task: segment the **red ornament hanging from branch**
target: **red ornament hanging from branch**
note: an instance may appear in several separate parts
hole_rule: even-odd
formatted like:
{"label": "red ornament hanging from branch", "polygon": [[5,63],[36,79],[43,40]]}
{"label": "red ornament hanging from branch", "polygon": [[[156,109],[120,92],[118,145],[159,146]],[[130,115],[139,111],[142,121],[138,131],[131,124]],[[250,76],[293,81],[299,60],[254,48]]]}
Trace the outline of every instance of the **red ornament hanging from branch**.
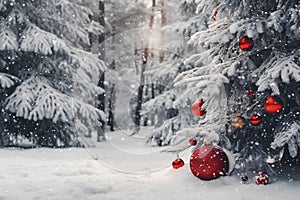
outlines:
{"label": "red ornament hanging from branch", "polygon": [[247,95],[249,96],[247,97],[254,97],[254,92],[251,90],[249,90]]}
{"label": "red ornament hanging from branch", "polygon": [[264,107],[266,111],[267,112],[271,114],[275,114],[279,112],[280,112],[280,111],[283,107],[280,99],[279,98],[272,95],[271,96],[267,98],[264,104]]}
{"label": "red ornament hanging from branch", "polygon": [[205,144],[195,149],[195,150],[191,156],[190,161],[190,168],[192,173],[197,177],[203,180],[210,180],[215,179],[221,176],[225,176],[228,172],[229,168],[229,161],[227,156],[223,150],[219,147],[211,144]]}
{"label": "red ornament hanging from branch", "polygon": [[250,119],[250,123],[253,125],[259,125],[261,123],[261,119],[259,115],[255,114],[253,114]]}
{"label": "red ornament hanging from branch", "polygon": [[189,141],[189,143],[191,146],[195,146],[197,144],[197,140],[195,138],[191,138]]}
{"label": "red ornament hanging from branch", "polygon": [[184,166],[184,161],[180,158],[178,158],[172,162],[172,165],[174,169],[176,169],[180,168]]}
{"label": "red ornament hanging from branch", "polygon": [[203,99],[200,99],[200,100],[192,104],[192,112],[195,116],[202,117],[206,114],[206,111],[205,110],[201,108],[204,102]]}
{"label": "red ornament hanging from branch", "polygon": [[247,36],[243,36],[239,41],[239,48],[244,51],[249,51],[253,48],[253,44],[254,44],[252,39]]}

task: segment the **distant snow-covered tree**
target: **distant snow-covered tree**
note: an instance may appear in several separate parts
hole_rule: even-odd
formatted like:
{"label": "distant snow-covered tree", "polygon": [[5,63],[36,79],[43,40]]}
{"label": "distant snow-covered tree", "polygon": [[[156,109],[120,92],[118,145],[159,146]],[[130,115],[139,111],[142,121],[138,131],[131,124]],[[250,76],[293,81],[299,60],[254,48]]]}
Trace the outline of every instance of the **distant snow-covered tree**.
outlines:
{"label": "distant snow-covered tree", "polygon": [[[167,23],[162,28],[163,35],[167,35],[160,46],[161,51],[164,55],[163,59],[153,60],[151,68],[146,70],[145,74],[147,78],[148,84],[153,84],[159,86],[161,86],[162,90],[150,100],[145,102],[143,106],[143,114],[149,118],[152,116],[156,116],[158,118],[154,124],[156,128],[148,139],[148,143],[152,145],[170,145],[179,133],[179,130],[192,127],[198,121],[190,115],[190,106],[194,99],[193,97],[187,101],[181,101],[181,95],[189,95],[184,88],[174,87],[174,80],[179,74],[194,68],[194,64],[189,62],[185,58],[190,56],[197,52],[202,51],[202,48],[193,48],[187,42],[191,35],[198,31],[203,30],[207,28],[207,20],[209,16],[201,14],[197,15],[194,8],[195,2],[193,1],[174,1],[170,2],[166,2],[165,7]],[[171,10],[176,10],[176,12],[181,14],[173,18]]]}
{"label": "distant snow-covered tree", "polygon": [[15,142],[21,136],[31,139],[38,145],[55,146],[59,145],[66,146],[72,144],[76,139],[75,118],[79,119],[90,129],[97,124],[100,119],[104,119],[104,114],[92,105],[96,96],[104,91],[96,85],[101,73],[105,70],[105,64],[96,56],[82,49],[89,44],[89,32],[98,33],[103,31],[103,27],[90,20],[91,11],[73,1],[65,0],[6,0],[0,2],[0,51],[0,73],[1,95],[1,133],[2,145],[9,145]]}

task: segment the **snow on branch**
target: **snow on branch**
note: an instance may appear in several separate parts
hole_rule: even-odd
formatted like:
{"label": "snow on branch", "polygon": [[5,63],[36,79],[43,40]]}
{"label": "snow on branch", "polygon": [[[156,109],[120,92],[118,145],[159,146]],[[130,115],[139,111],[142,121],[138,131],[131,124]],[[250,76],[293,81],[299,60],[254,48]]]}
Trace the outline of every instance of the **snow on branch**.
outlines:
{"label": "snow on branch", "polygon": [[[33,6],[34,10],[30,10],[28,14],[31,21],[35,21],[39,24],[41,28],[45,30],[55,34],[64,39],[70,41],[71,41],[75,46],[79,41],[89,45],[89,33],[97,34],[104,33],[105,30],[103,26],[96,22],[91,20],[90,18],[93,14],[91,10],[84,6],[78,4],[78,1],[74,2],[67,0],[54,0],[54,2],[52,3],[39,2],[37,6],[35,2]],[[40,9],[36,12],[35,7],[41,7],[46,5],[49,9]]]}
{"label": "snow on branch", "polygon": [[275,150],[275,149],[279,149],[283,147],[287,144],[288,146],[289,152],[292,157],[296,157],[298,153],[298,147],[300,147],[300,107],[296,107],[286,116],[282,119],[280,123],[276,128],[274,134],[274,140],[271,144],[271,148]]}
{"label": "snow on branch", "polygon": [[155,80],[156,81],[162,84],[169,85],[171,85],[167,83],[172,83],[178,72],[178,69],[181,63],[175,63],[169,60],[169,61],[161,63],[163,64],[158,64],[158,65],[148,70],[144,73],[146,76],[150,76],[154,78]]}
{"label": "snow on branch", "polygon": [[158,95],[153,99],[151,99],[143,104],[143,111],[140,113],[144,115],[152,112],[156,112],[155,109],[152,108],[157,107],[161,107],[172,108],[173,106],[173,101],[176,97],[176,91],[174,90],[170,90]]}
{"label": "snow on branch", "polygon": [[222,19],[215,23],[210,25],[208,31],[202,31],[198,32],[193,35],[192,36],[188,44],[197,45],[203,44],[205,47],[209,47],[216,44],[224,44],[228,42],[234,38],[232,34],[230,33],[229,28],[231,22],[227,19]]}
{"label": "snow on branch", "polygon": [[282,82],[286,83],[290,83],[291,79],[293,79],[297,82],[299,82],[300,80],[300,67],[295,61],[297,56],[299,57],[300,52],[299,50],[296,54],[289,56],[282,54],[277,53],[274,57],[270,59],[265,63],[257,70],[252,73],[255,74],[261,74],[260,72],[264,72],[263,73],[259,78],[259,79],[255,85],[259,86],[258,90],[261,91],[268,89],[270,84],[274,82],[275,82],[276,79],[280,79]]}
{"label": "snow on branch", "polygon": [[61,50],[67,50],[68,48],[65,42],[52,33],[47,32],[32,24],[28,24],[27,28],[26,28],[21,37],[20,46],[21,50],[29,52],[42,53],[40,54],[50,55]]}
{"label": "snow on branch", "polygon": [[245,32],[249,37],[253,38],[257,38],[259,35],[260,34],[265,32],[267,28],[267,20],[263,18],[250,18],[252,19],[247,18],[246,19],[240,20],[233,23],[229,26],[230,33],[234,34],[243,35]]}
{"label": "snow on branch", "polygon": [[17,51],[19,47],[19,45],[17,41],[17,37],[10,29],[1,27],[3,28],[0,29],[0,50],[13,50]]}
{"label": "snow on branch", "polygon": [[77,65],[77,68],[82,68],[85,72],[91,79],[97,75],[96,79],[98,78],[100,73],[106,69],[104,62],[100,60],[97,56],[93,54],[77,48],[67,45],[63,40],[59,38],[55,35],[51,33],[47,32],[32,24],[29,24],[25,31],[23,33],[21,41],[20,48],[25,51],[45,54],[46,55],[50,55],[56,52],[61,51],[67,54],[71,59],[71,63]]}
{"label": "snow on branch", "polygon": [[20,80],[16,77],[8,74],[2,73],[0,73],[0,84],[2,88],[9,88],[11,87],[16,83],[14,82]]}
{"label": "snow on branch", "polygon": [[300,15],[300,9],[291,8],[289,11],[289,15],[291,18],[289,21],[288,27],[289,25],[290,27],[291,28],[287,30],[288,32],[286,33],[290,36],[294,36],[298,39],[300,39],[300,31],[299,27]]}
{"label": "snow on branch", "polygon": [[47,84],[47,80],[42,78],[37,78],[31,77],[16,88],[15,92],[7,99],[6,109],[12,112],[16,113],[17,116],[27,119],[35,121],[45,119],[52,119],[54,123],[58,121],[68,122],[74,119],[78,116],[83,117],[81,118],[91,119],[96,121],[100,119],[105,119],[105,114],[101,111],[97,109],[92,105],[86,104],[71,97],[67,95],[61,93],[53,88]]}
{"label": "snow on branch", "polygon": [[188,75],[181,80],[175,83],[175,87],[178,86],[182,85],[187,84],[190,86],[194,86],[201,87],[200,89],[206,86],[210,83],[214,83],[216,85],[221,85],[224,83],[229,83],[229,79],[221,74],[217,74],[201,75],[196,75],[195,77],[195,72]]}
{"label": "snow on branch", "polygon": [[212,13],[215,8],[217,7],[218,3],[218,1],[207,1],[199,0],[195,0],[195,2],[197,5],[196,13],[198,14],[201,13]]}
{"label": "snow on branch", "polygon": [[[85,51],[80,49],[75,48],[71,48],[71,52],[67,52],[71,59],[72,59],[72,63],[78,65],[81,72],[86,74],[89,78],[90,79],[85,79],[93,82],[97,82],[98,84],[98,80],[100,76],[100,74],[106,70],[106,66],[104,62],[97,57],[97,55]],[[76,74],[80,77],[81,76],[80,73],[78,73]]]}
{"label": "snow on branch", "polygon": [[300,123],[299,121],[291,124],[286,130],[282,132],[278,132],[275,136],[274,140],[271,144],[271,147],[274,149],[282,147],[287,144],[288,144],[288,146],[289,152],[292,157],[296,157],[298,153],[298,145],[300,148]]}

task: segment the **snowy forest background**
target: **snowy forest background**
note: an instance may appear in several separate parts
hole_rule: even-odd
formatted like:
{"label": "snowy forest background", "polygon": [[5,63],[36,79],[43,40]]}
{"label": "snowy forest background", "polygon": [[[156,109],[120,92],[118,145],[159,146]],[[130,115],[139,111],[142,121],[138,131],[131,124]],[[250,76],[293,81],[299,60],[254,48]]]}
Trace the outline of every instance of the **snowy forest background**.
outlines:
{"label": "snowy forest background", "polygon": [[[0,146],[5,147],[97,147],[97,142],[105,142],[107,132],[122,130],[128,135],[145,139],[145,145],[161,147],[168,146],[166,151],[178,153],[189,147],[188,138],[196,138],[199,146],[205,141],[209,140],[232,152],[235,157],[235,169],[242,172],[256,170],[276,174],[278,161],[286,162],[292,165],[298,164],[300,140],[300,49],[299,0],[267,0],[261,1],[247,0],[243,1],[235,0],[159,0],[137,1],[47,0],[0,0],[0,83],[1,87]],[[264,110],[264,101],[274,94],[284,107],[279,113],[271,114]],[[191,105],[199,99],[203,99],[206,113],[202,118],[192,116]],[[242,51],[238,45],[240,38],[246,35],[255,43],[250,51]],[[242,129],[234,129],[231,125],[231,120],[240,113],[247,122]],[[258,114],[262,121],[259,125],[252,125],[249,120],[253,114]]]}

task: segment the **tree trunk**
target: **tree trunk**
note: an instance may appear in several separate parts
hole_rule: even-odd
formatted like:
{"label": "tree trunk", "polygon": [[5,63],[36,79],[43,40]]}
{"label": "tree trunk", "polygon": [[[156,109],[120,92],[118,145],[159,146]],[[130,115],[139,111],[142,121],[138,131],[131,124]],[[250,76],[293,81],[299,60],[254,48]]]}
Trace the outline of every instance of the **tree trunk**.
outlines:
{"label": "tree trunk", "polygon": [[[105,10],[104,1],[102,0],[100,1],[99,2],[99,23],[103,26],[105,26]],[[99,35],[99,45],[102,44],[100,49],[100,53],[99,58],[103,60],[105,59],[105,51],[104,47],[105,35],[104,33]],[[97,133],[97,140],[98,142],[105,139],[105,121],[103,120],[101,120],[101,130],[98,130]],[[105,112],[105,93],[102,94],[98,96],[99,103],[98,108],[104,112]],[[100,79],[97,85],[105,90],[105,84],[104,86],[105,77],[105,73],[103,72],[100,77]]]}
{"label": "tree trunk", "polygon": [[156,0],[152,0],[152,7],[155,7],[156,3]]}
{"label": "tree trunk", "polygon": [[113,131],[114,131],[114,117],[113,113],[114,111],[115,95],[114,88],[115,90],[115,85],[113,82],[110,93],[110,97],[108,106],[109,110],[108,113],[109,111],[108,122],[109,127],[110,125],[110,130]]}
{"label": "tree trunk", "polygon": [[[165,26],[166,24],[166,15],[164,9],[164,0],[162,0],[161,5],[161,27]],[[164,61],[164,51],[160,50],[159,57],[159,61],[160,63]],[[164,33],[162,29],[161,34],[161,41],[163,41],[164,37]]]}
{"label": "tree trunk", "polygon": [[141,68],[140,81],[140,85],[138,89],[138,96],[136,109],[135,114],[135,126],[136,124],[135,133],[137,133],[140,129],[140,121],[141,119],[140,112],[142,108],[143,97],[144,83],[144,73],[148,59],[148,49],[147,46],[144,50],[142,58],[143,63]]}
{"label": "tree trunk", "polygon": [[[134,52],[135,58],[135,62],[136,74],[138,75],[139,74],[138,59],[138,51],[136,42],[135,40],[135,47]],[[136,38],[134,39],[136,40]]]}

